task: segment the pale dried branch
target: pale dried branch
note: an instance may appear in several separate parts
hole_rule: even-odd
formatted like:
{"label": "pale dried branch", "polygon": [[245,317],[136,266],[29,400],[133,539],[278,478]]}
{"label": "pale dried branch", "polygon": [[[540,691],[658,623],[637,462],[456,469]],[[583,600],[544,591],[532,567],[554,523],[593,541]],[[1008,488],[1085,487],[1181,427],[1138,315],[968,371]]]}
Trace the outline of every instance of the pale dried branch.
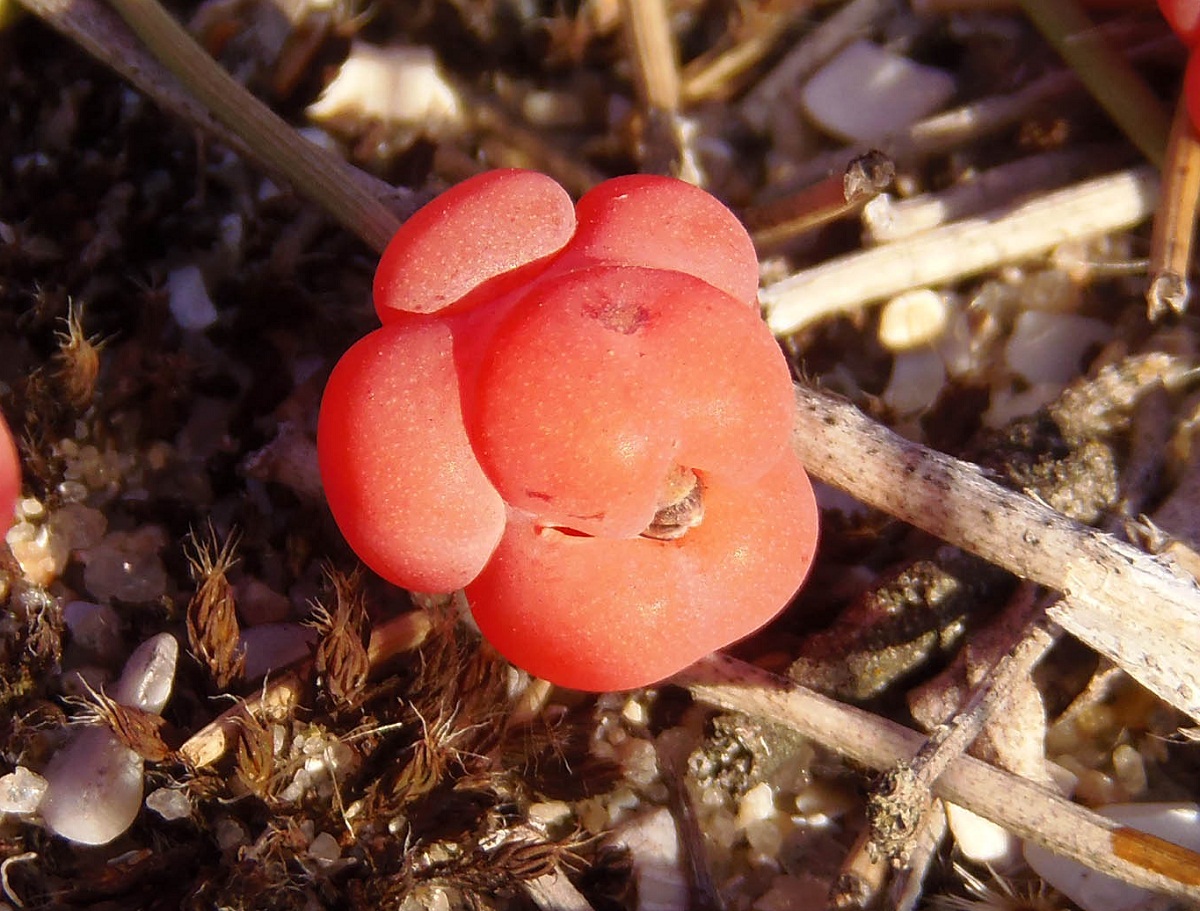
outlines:
{"label": "pale dried branch", "polygon": [[1151,280],[1147,292],[1148,314],[1152,321],[1169,314],[1180,314],[1186,310],[1189,297],[1188,279],[1200,199],[1200,136],[1193,124],[1184,95],[1181,93],[1172,123],[1166,162],[1163,173],[1162,203],[1156,215],[1152,234],[1149,272]]}
{"label": "pale dried branch", "polygon": [[770,326],[777,335],[789,334],[829,316],[854,311],[907,290],[949,283],[1012,262],[1041,255],[1062,243],[1127,229],[1151,216],[1158,202],[1158,178],[1151,167],[1138,167],[1080,183],[1017,206],[948,225],[897,242],[832,259],[760,290],[760,299]]}
{"label": "pale dried branch", "polygon": [[666,0],[622,0],[621,5],[623,23],[629,43],[640,96],[647,108],[670,112],[678,110],[680,99],[680,83],[676,50],[671,32]]}
{"label": "pale dried branch", "polygon": [[1200,631],[1194,619],[1200,615],[1200,587],[1170,564],[1099,531],[1071,521],[1042,503],[988,481],[978,467],[906,440],[870,419],[849,403],[797,385],[797,415],[792,447],[815,476],[863,501],[1028,580],[1061,591],[1067,598],[1048,611],[1051,618],[1074,636],[1106,655],[1163,700],[1200,721]]}
{"label": "pale dried branch", "polygon": [[[955,759],[933,788],[937,795],[999,824],[1020,837],[1136,886],[1200,902],[1200,855],[1126,828],[1037,785],[967,755]],[[860,709],[837,702],[777,676],[727,656],[713,654],[674,678],[702,702],[783,725],[855,762],[877,770],[893,769],[912,759],[926,738],[917,732]]]}

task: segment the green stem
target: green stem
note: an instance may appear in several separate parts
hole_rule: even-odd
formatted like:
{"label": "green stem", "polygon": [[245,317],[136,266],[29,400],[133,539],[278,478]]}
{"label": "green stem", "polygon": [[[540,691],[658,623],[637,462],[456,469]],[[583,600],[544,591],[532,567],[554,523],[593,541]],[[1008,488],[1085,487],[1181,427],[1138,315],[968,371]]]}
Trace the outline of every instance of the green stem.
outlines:
{"label": "green stem", "polygon": [[111,4],[141,40],[212,113],[259,154],[265,162],[376,251],[382,251],[401,223],[395,214],[358,182],[352,168],[341,158],[299,136],[297,132],[223,70],[156,0],[110,0]]}
{"label": "green stem", "polygon": [[1162,104],[1124,58],[1113,51],[1075,0],[1020,0],[1020,4],[1027,16],[1074,71],[1090,92],[1139,150],[1158,168],[1164,164],[1170,119]]}

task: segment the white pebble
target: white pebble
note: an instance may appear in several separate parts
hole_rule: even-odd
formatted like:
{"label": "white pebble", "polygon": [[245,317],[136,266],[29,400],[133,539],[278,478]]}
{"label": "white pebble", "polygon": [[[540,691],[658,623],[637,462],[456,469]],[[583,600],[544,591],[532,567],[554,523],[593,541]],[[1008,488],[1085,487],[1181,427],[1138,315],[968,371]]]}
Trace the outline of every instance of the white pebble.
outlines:
{"label": "white pebble", "polygon": [[54,755],[44,773],[48,788],[39,810],[49,831],[75,842],[90,845],[106,844],[125,832],[137,816],[141,804],[143,789],[143,759],[121,743],[108,727],[92,726],[77,731],[69,742]]}
{"label": "white pebble", "polygon": [[[1132,911],[1150,900],[1154,894],[1097,872],[1075,861],[1058,856],[1037,845],[1026,843],[1024,849],[1025,859],[1039,876],[1078,905],[1084,911]],[[1200,851],[1200,806],[1193,803],[1130,803],[1109,805],[1096,810],[1102,815],[1122,824],[1153,835],[1194,851]]]}
{"label": "white pebble", "polygon": [[[44,823],[53,832],[75,842],[92,845],[106,844],[126,831],[136,817],[142,803],[144,762],[140,756],[120,742],[107,726],[93,725],[76,730],[71,738],[53,757],[44,772],[47,788],[40,810]],[[112,695],[117,702],[154,713],[161,711],[170,695],[179,646],[171,635],[164,633],[153,637],[138,647],[128,660]]]}
{"label": "white pebble", "polygon": [[333,80],[306,112],[313,120],[336,127],[374,120],[383,123],[417,127],[427,132],[436,132],[461,122],[462,110],[456,91],[445,79],[434,52],[428,47],[397,46],[381,47],[355,40],[348,57]]}
{"label": "white pebble", "polygon": [[111,695],[117,702],[154,714],[160,714],[170,698],[179,651],[178,642],[169,633],[160,633],[143,642],[132,654],[126,663],[121,676]]}
{"label": "white pebble", "polygon": [[915,289],[896,296],[883,305],[880,315],[878,337],[882,345],[893,352],[905,351],[931,344],[940,339],[946,329],[950,314],[950,304],[945,296],[931,289]]}
{"label": "white pebble", "polygon": [[1020,855],[1020,840],[1001,826],[956,804],[946,803],[945,807],[948,825],[962,854],[971,861],[988,865],[1002,872],[1012,869]]}
{"label": "white pebble", "polygon": [[1113,335],[1109,323],[1076,314],[1026,310],[1018,317],[1006,346],[1006,356],[1008,367],[1032,384],[1052,383],[1065,384],[1079,375],[1082,356],[1088,348],[1108,340]]}
{"label": "white pebble", "polygon": [[894,357],[891,376],[882,396],[884,402],[899,415],[903,416],[916,414],[932,405],[945,385],[946,375],[943,359],[939,353],[930,349],[901,352]]}
{"label": "white pebble", "polygon": [[192,806],[186,792],[180,789],[168,788],[163,787],[151,792],[145,799],[146,807],[155,812],[168,821],[173,821],[190,817],[192,810]]}
{"label": "white pebble", "polygon": [[944,106],[956,91],[953,77],[944,71],[920,64],[866,40],[859,40],[847,46],[808,80],[801,93],[802,105],[811,119],[828,132],[847,141],[870,142],[897,132]]}
{"label": "white pebble", "polygon": [[5,539],[24,576],[35,585],[47,586],[60,576],[67,564],[70,554],[66,541],[53,533],[48,525],[36,525],[26,522],[18,522],[8,529]]}
{"label": "white pebble", "polygon": [[774,790],[768,782],[761,782],[746,792],[739,802],[737,816],[737,826],[744,829],[757,822],[773,819],[777,812],[775,805],[775,797]]}
{"label": "white pebble", "polygon": [[202,331],[213,325],[218,319],[218,313],[209,295],[199,268],[192,264],[171,271],[167,278],[168,304],[171,313],[180,327],[190,331]]}
{"label": "white pebble", "polygon": [[36,812],[47,789],[46,778],[22,766],[17,766],[13,772],[0,777],[0,813],[19,815],[27,815]]}
{"label": "white pebble", "polygon": [[678,837],[675,821],[668,810],[660,808],[639,816],[623,826],[616,834],[615,841],[629,849],[638,896],[638,911],[676,911],[689,907],[689,886],[682,867]]}

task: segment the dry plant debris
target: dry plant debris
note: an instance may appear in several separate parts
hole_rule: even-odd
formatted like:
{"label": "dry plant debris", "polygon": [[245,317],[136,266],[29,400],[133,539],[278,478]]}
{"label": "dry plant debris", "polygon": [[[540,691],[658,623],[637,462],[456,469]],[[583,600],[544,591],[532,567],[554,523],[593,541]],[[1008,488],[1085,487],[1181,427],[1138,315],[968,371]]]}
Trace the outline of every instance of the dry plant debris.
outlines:
{"label": "dry plant debris", "polygon": [[[1200,887],[1196,856],[1089,812],[1109,803],[1197,799],[1195,740],[1177,732],[1197,723],[1198,342],[1187,298],[1198,167],[1194,135],[1176,124],[1160,175],[1150,166],[1166,118],[1151,112],[1131,144],[1083,89],[1110,91],[1096,73],[1072,71],[1012,4],[669,0],[403,0],[395,4],[182,2],[157,19],[148,0],[113,4],[144,27],[140,37],[98,0],[20,0],[33,15],[0,21],[0,405],[21,441],[26,487],[0,556],[0,901],[14,907],[495,908],[838,907],[1068,907],[1010,852],[1005,879],[983,870],[979,820],[1192,904]],[[823,481],[824,543],[813,580],[769,631],[663,687],[595,698],[550,689],[507,668],[460,620],[461,604],[393,590],[362,574],[331,524],[312,477],[314,419],[323,383],[337,357],[368,325],[372,251],[418,200],[496,165],[543,169],[577,195],[610,175],[651,169],[689,176],[740,211],[761,242],[764,312],[796,368],[797,451]],[[46,832],[36,814],[47,771],[75,721],[99,718],[145,759],[145,801],[133,826],[106,846],[84,850]],[[947,106],[861,146],[825,136],[803,109],[801,88],[859,39],[946,75],[955,92]],[[1114,54],[1160,112],[1174,106],[1185,54],[1150,3],[1091,4],[1083,68]],[[172,700],[161,719],[104,696],[136,645],[163,631],[184,643]],[[230,76],[199,88],[176,54],[167,67],[148,48],[182,22]],[[411,101],[398,113],[356,82],[366,63]],[[269,652],[251,678],[241,660],[250,629]],[[242,86],[257,93],[279,122],[240,101]]]}

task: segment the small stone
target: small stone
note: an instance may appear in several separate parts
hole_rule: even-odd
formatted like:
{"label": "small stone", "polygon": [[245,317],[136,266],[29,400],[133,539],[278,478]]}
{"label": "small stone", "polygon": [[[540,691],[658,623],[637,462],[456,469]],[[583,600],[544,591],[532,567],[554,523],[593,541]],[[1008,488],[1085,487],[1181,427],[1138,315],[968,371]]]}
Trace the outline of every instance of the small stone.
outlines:
{"label": "small stone", "polygon": [[154,714],[160,714],[170,696],[179,652],[178,641],[168,633],[159,633],[138,646],[127,661],[120,678],[112,693],[113,698],[118,702]]}
{"label": "small stone", "polygon": [[1004,873],[1013,868],[1020,855],[1020,843],[1016,836],[997,824],[955,804],[947,803],[945,807],[948,825],[959,849],[966,858],[976,863],[985,864]]}
{"label": "small stone", "polygon": [[279,669],[311,655],[317,640],[317,633],[313,628],[294,622],[264,624],[243,629],[239,636],[239,649],[245,657],[241,676],[247,680],[254,680],[274,670]]}
{"label": "small stone", "polygon": [[891,377],[882,397],[885,403],[899,415],[909,415],[922,411],[934,403],[946,382],[946,373],[941,354],[931,349],[918,349],[897,354],[894,358]]}
{"label": "small stone", "polygon": [[398,46],[382,47],[355,40],[348,57],[315,103],[307,108],[307,115],[318,123],[350,129],[356,124],[374,120],[387,124],[413,127],[434,133],[456,127],[462,120],[461,103],[455,89],[446,81],[433,50],[427,47]]}
{"label": "small stone", "polygon": [[122,647],[122,640],[119,617],[112,607],[84,601],[70,601],[63,608],[64,622],[77,646],[90,652],[103,662],[115,661]]}
{"label": "small stone", "polygon": [[527,814],[531,824],[547,829],[566,822],[571,816],[571,806],[565,802],[558,800],[535,803],[528,808]]}
{"label": "small stone", "polygon": [[102,539],[107,530],[107,519],[101,511],[79,503],[68,503],[55,511],[48,523],[53,532],[63,538],[68,548],[72,551],[86,549],[97,545]]}
{"label": "small stone", "polygon": [[762,782],[752,788],[743,795],[738,805],[737,822],[738,826],[744,829],[757,822],[773,819],[777,812],[775,805],[775,795],[772,786],[767,782]]}
{"label": "small stone", "polygon": [[1107,341],[1112,337],[1113,329],[1107,322],[1070,313],[1058,313],[1028,310],[1018,316],[1005,349],[1008,367],[1031,384],[1052,384],[1060,386],[1079,376],[1083,356],[1088,349]]}
{"label": "small stone", "polygon": [[218,847],[223,851],[230,851],[246,844],[249,840],[245,828],[236,820],[226,817],[217,820],[213,826],[213,830]]}
{"label": "small stone", "polygon": [[52,533],[47,525],[36,525],[26,522],[19,522],[11,527],[6,534],[6,541],[24,576],[30,583],[40,586],[48,586],[61,575],[71,555],[66,541]]}
{"label": "small stone", "polygon": [[[123,834],[136,818],[142,804],[144,763],[141,757],[119,741],[107,726],[92,725],[75,730],[66,744],[56,752],[44,772],[47,788],[40,810],[45,825],[52,832],[77,843],[92,845],[106,844]],[[141,644],[129,658],[112,694],[117,702],[154,713],[161,711],[170,695],[179,645],[171,635],[162,632]]]}
{"label": "small stone", "polygon": [[235,583],[235,596],[238,612],[247,627],[253,627],[266,624],[287,621],[292,615],[292,605],[288,598],[254,576],[244,576]]}
{"label": "small stone", "polygon": [[51,832],[80,844],[99,845],[108,843],[125,832],[137,816],[142,802],[144,764],[140,756],[121,743],[108,727],[92,726],[75,731],[73,738],[56,753],[45,770],[47,791],[39,809],[44,822]]}
{"label": "small stone", "polygon": [[309,856],[322,866],[329,866],[341,858],[341,849],[336,839],[328,833],[322,832],[317,834],[310,844],[307,852]]}
{"label": "small stone", "polygon": [[920,64],[866,40],[859,40],[848,45],[812,76],[801,91],[801,105],[813,121],[831,134],[848,141],[871,142],[895,133],[941,108],[953,95],[956,89],[954,78],[947,72]]}
{"label": "small stone", "polygon": [[167,279],[168,305],[171,313],[180,327],[186,330],[201,331],[210,327],[217,321],[219,315],[209,295],[199,268],[194,265],[188,265],[170,272]]}
{"label": "small stone", "polygon": [[166,590],[167,575],[159,555],[165,536],[161,530],[152,525],[134,532],[114,532],[106,535],[102,542],[82,555],[85,562],[84,583],[93,597],[100,601],[120,600],[130,602],[148,602],[158,600]]}
{"label": "small stone", "polygon": [[13,772],[0,777],[0,813],[20,815],[28,815],[36,812],[47,790],[46,778],[22,766],[18,766]]}
{"label": "small stone", "polygon": [[942,336],[948,325],[951,310],[949,302],[944,295],[930,289],[916,289],[896,296],[882,306],[878,331],[879,340],[885,347],[894,352],[906,351],[935,343]]}
{"label": "small stone", "polygon": [[157,813],[163,818],[169,821],[174,821],[187,818],[191,815],[192,809],[191,803],[186,793],[182,790],[170,788],[160,788],[147,795],[145,802],[147,808]]}

